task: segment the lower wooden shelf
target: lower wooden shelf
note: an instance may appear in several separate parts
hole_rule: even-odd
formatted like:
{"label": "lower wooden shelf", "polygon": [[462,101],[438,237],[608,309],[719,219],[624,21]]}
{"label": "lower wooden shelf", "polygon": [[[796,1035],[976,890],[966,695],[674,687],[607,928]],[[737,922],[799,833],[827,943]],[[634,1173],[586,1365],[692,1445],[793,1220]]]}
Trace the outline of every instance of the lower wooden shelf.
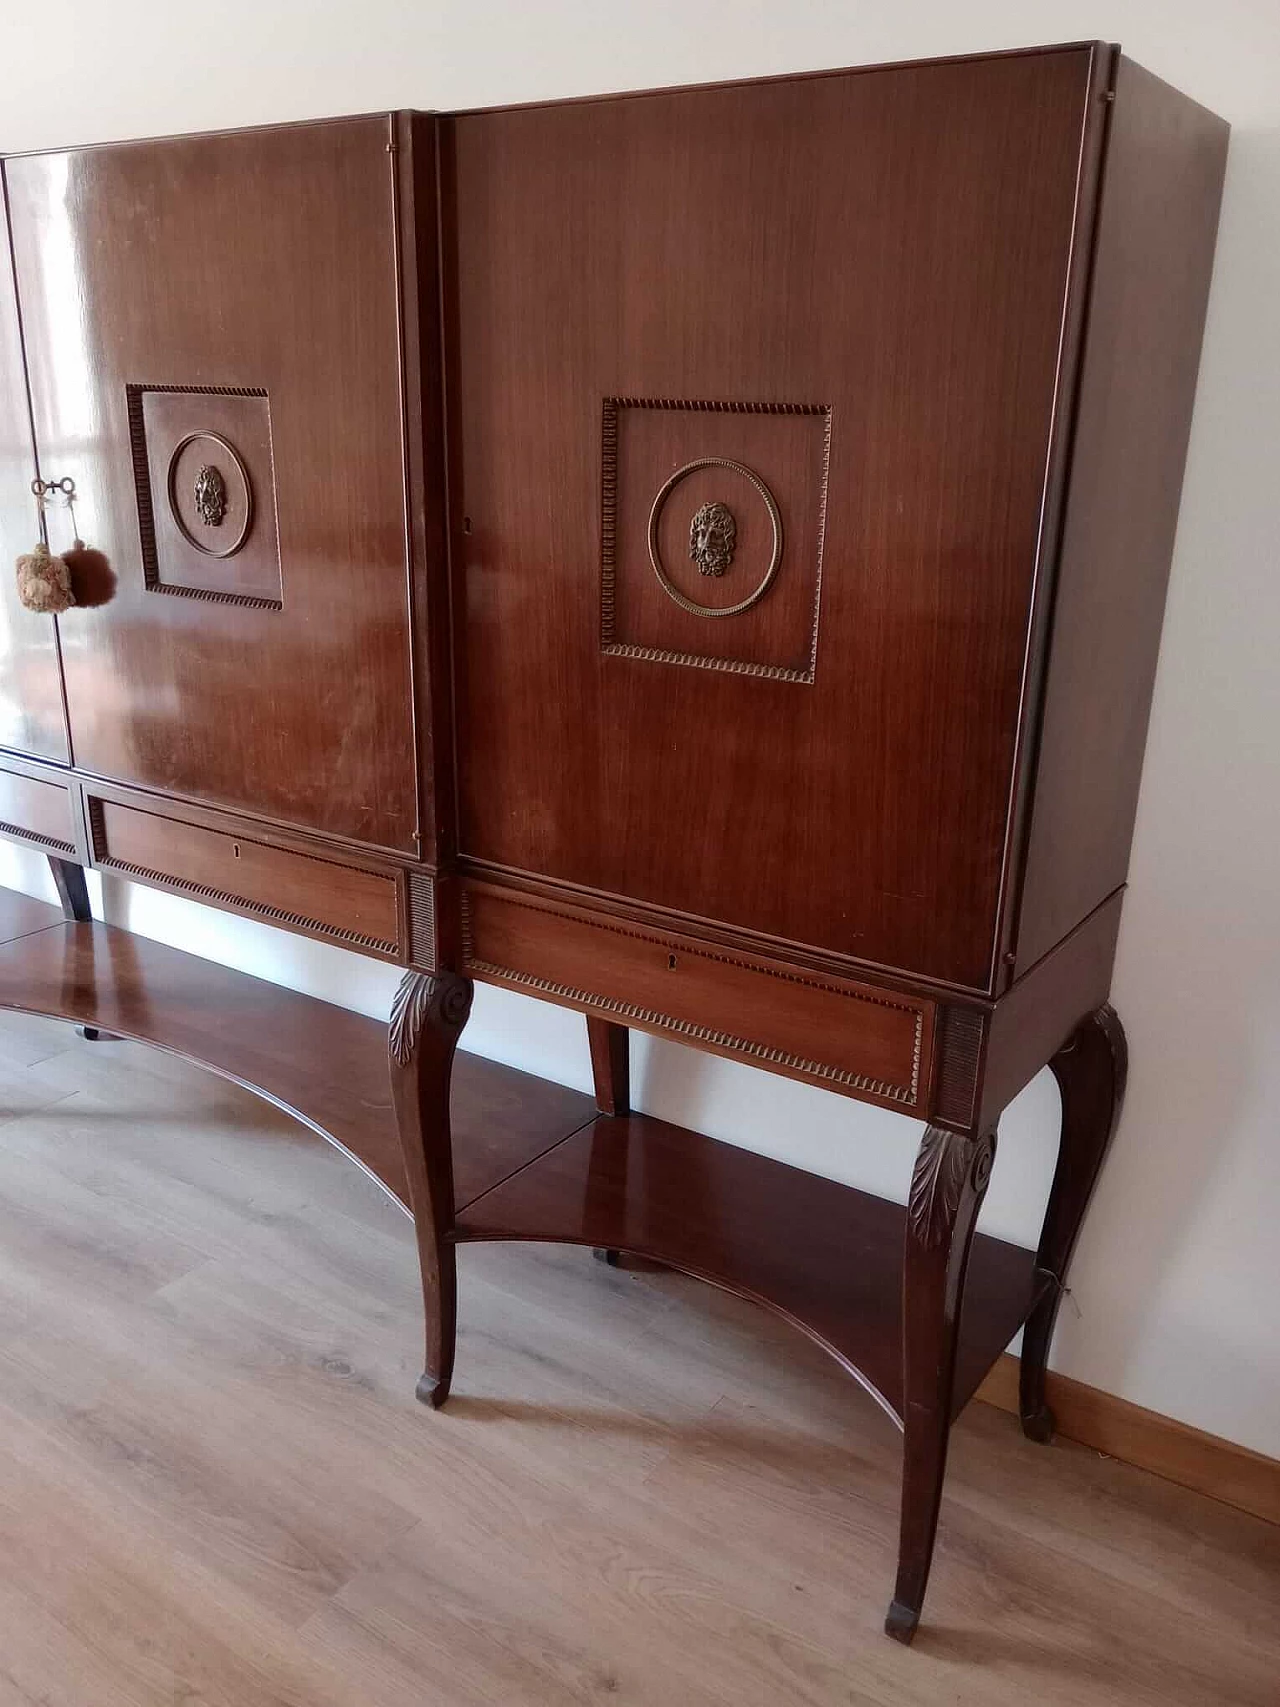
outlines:
{"label": "lower wooden shelf", "polygon": [[[452,1081],[457,1240],[527,1239],[612,1247],[664,1262],[771,1307],[831,1352],[896,1419],[902,1412],[902,1207],[648,1116],[598,1117],[591,1097],[471,1055],[459,1054]],[[0,890],[0,1007],[39,1012],[145,1042],[190,1058],[263,1095],[336,1144],[404,1203],[407,1190],[387,1080],[386,1029],[381,1023],[113,927],[65,922],[58,909]],[[962,1409],[1033,1307],[1033,1253],[981,1235],[974,1242],[964,1308],[953,1411]]]}
{"label": "lower wooden shelf", "polygon": [[[406,1205],[407,1187],[388,1081],[385,1024],[108,925],[66,923],[59,909],[0,890],[0,964],[0,1007],[37,1012],[148,1043],[194,1060],[267,1098],[340,1147]],[[453,1119],[457,1200],[466,1203],[592,1118],[595,1103],[583,1094],[475,1056],[459,1054],[454,1071]]]}
{"label": "lower wooden shelf", "polygon": [[[902,1390],[902,1267],[904,1212],[901,1206],[654,1118],[601,1116],[459,1211],[455,1233],[459,1240],[533,1239],[614,1248],[671,1265],[774,1309],[830,1352],[900,1422]],[[1029,1314],[1036,1299],[1033,1252],[981,1234],[974,1239],[965,1293],[953,1410],[958,1415]]]}

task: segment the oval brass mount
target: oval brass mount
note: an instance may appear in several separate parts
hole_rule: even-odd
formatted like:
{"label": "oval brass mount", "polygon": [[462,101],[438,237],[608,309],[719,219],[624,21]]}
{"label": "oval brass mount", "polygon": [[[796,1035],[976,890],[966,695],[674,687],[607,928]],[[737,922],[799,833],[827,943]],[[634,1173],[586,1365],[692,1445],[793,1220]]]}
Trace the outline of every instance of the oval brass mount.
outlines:
{"label": "oval brass mount", "polygon": [[[187,542],[204,555],[220,559],[231,557],[242,548],[249,534],[253,519],[253,489],[247,468],[233,445],[221,434],[204,428],[188,434],[175,446],[170,458],[167,475],[168,499],[173,520]],[[176,485],[178,466],[183,453],[191,444],[203,441],[216,445],[232,462],[243,486],[245,497],[245,513],[239,532],[220,549],[207,543],[191,530],[184,517]],[[215,473],[221,490],[217,524],[212,521],[213,509],[201,501],[202,493],[198,485],[196,495],[198,509],[206,526],[220,525],[226,506],[226,481],[219,470],[202,468],[198,479],[203,480],[206,472]],[[210,499],[215,495],[210,488]]]}
{"label": "oval brass mount", "polygon": [[[783,532],[780,511],[765,481],[744,465],[728,458],[705,457],[689,462],[672,474],[658,492],[650,512],[648,528],[648,547],[651,564],[662,588],[674,602],[690,614],[708,618],[723,618],[741,614],[756,604],[766,593],[778,570],[783,553]],[[770,562],[762,579],[748,596],[735,604],[719,607],[702,605],[689,598],[671,582],[662,564],[658,535],[662,510],[675,487],[690,475],[704,468],[720,468],[729,470],[745,478],[759,495],[769,514],[773,536]]]}

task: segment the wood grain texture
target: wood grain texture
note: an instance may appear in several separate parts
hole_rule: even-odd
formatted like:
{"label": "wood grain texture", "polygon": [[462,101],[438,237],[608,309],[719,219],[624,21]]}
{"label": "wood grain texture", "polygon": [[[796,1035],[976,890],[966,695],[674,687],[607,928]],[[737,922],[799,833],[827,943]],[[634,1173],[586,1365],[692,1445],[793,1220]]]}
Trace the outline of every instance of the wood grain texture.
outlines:
{"label": "wood grain texture", "polygon": [[1053,630],[1016,948],[1019,971],[1034,963],[1125,881],[1189,434],[1227,151],[1227,125],[1126,58],[1119,61],[1109,134],[1071,472],[1053,613]]}
{"label": "wood grain texture", "polygon": [[876,1593],[893,1560],[896,1433],[821,1354],[759,1310],[674,1273],[614,1273],[579,1251],[511,1246],[462,1249],[461,1331],[469,1352],[450,1408],[430,1418],[410,1401],[406,1331],[419,1311],[417,1267],[409,1223],[331,1149],[259,1100],[176,1059],[127,1043],[85,1050],[64,1026],[0,1015],[0,1404],[0,1596],[6,1691],[14,1701],[164,1707],[184,1698],[230,1707],[420,1707],[425,1698],[478,1707],[612,1700],[633,1707],[847,1707],[860,1698],[901,1707],[1272,1707],[1278,1666],[1276,1529],[1148,1475],[1073,1447],[1035,1448],[990,1406],[970,1406],[955,1431],[928,1622],[908,1655],[880,1635]]}
{"label": "wood grain texture", "polygon": [[[902,1207],[642,1114],[622,1118],[602,1116],[507,1181],[459,1210],[455,1229],[461,1241],[520,1239],[563,1241],[630,1253],[684,1270],[770,1307],[824,1347],[897,1419],[902,1417]],[[1033,1304],[1032,1252],[983,1236],[975,1241],[952,1409],[958,1414]]]}
{"label": "wood grain texture", "polygon": [[0,945],[37,931],[62,926],[63,916],[58,908],[14,890],[0,887]]}
{"label": "wood grain texture", "polygon": [[[386,1070],[386,1027],[378,1022],[105,925],[65,925],[57,908],[6,894],[0,925],[15,934],[0,950],[0,1007],[43,1012],[195,1058],[241,1085],[252,1086],[345,1151],[404,1205],[409,1199]],[[456,1196],[464,1204],[584,1123],[594,1112],[590,1097],[465,1054],[455,1065]]]}
{"label": "wood grain texture", "polygon": [[1050,1065],[1059,1090],[1062,1110],[1059,1150],[1037,1251],[1037,1271],[1049,1281],[1025,1326],[1021,1351],[1022,1392],[1020,1414],[1025,1433],[1043,1442],[1052,1437],[1055,1419],[1044,1394],[1049,1349],[1077,1238],[1122,1111],[1127,1081],[1128,1053],[1126,1034],[1115,1011],[1108,1004],[1086,1019],[1052,1058]]}
{"label": "wood grain texture", "polygon": [[979,1121],[994,1122],[1013,1098],[1069,1039],[1079,1024],[1107,1001],[1124,896],[1117,892],[1034,967],[1025,973],[992,1008],[987,1028],[979,1091]]}
{"label": "wood grain texture", "polygon": [[625,1115],[630,1113],[630,1052],[628,1028],[588,1015],[586,1020],[593,1075],[594,1092],[597,1110],[605,1115]]}
{"label": "wood grain texture", "polygon": [[417,1398],[436,1409],[448,1398],[455,1358],[457,1302],[456,1249],[452,1236],[455,1211],[453,1145],[451,1130],[451,1077],[458,1040],[470,1012],[473,990],[470,980],[454,974],[430,975],[412,971],[406,973],[393,1000],[388,1037],[390,1079],[416,1234],[423,1295],[425,1332],[424,1370],[416,1385]]}
{"label": "wood grain texture", "polygon": [[[1093,50],[1075,50],[459,116],[441,121],[451,405],[455,410],[451,510],[460,625],[460,846],[464,854],[970,987],[988,988],[1077,200],[1082,134],[1095,123]],[[619,421],[617,527],[637,527],[676,459],[715,455],[758,464],[778,490],[785,535],[801,540],[813,506],[775,406],[829,406],[831,432],[817,657],[813,684],[601,653],[602,408],[609,397],[672,402]],[[733,652],[733,625],[744,623],[741,659],[792,659],[792,639],[768,632],[770,596],[745,616],[714,623],[660,607],[630,615],[643,642]],[[789,576],[812,608],[814,556],[808,546],[779,570],[777,620],[784,625]],[[625,435],[653,419],[668,435],[628,452]],[[644,543],[614,540],[621,584]],[[743,408],[686,409],[705,399]]]}
{"label": "wood grain texture", "polygon": [[996,1147],[995,1131],[965,1136],[927,1126],[919,1148],[907,1204],[902,1271],[902,1412],[904,1439],[899,1552],[895,1584],[885,1623],[886,1634],[908,1646],[915,1638],[932,1565],[952,1418],[967,1400],[967,1383],[958,1388],[963,1328],[970,1331],[975,1307],[965,1288],[977,1217],[989,1180]]}
{"label": "wood grain texture", "polygon": [[74,852],[77,840],[74,803],[70,790],[64,783],[24,773],[0,764],[0,832],[34,842],[61,852]]}
{"label": "wood grain texture", "polygon": [[[19,314],[10,249],[6,179],[0,163],[0,200],[6,217],[0,224],[0,571],[0,745],[67,764],[70,760],[56,619],[29,612],[18,599],[13,573],[15,557],[32,549],[41,536],[41,516],[30,486],[38,471],[33,440]],[[48,478],[62,478],[54,470]]]}
{"label": "wood grain texture", "polygon": [[222,903],[257,913],[284,914],[287,921],[396,959],[408,953],[401,940],[399,899],[395,877],[273,848],[246,836],[237,837],[91,796],[88,813],[93,830],[95,863],[147,882],[168,883]]}
{"label": "wood grain texture", "polygon": [[[1045,1394],[1054,1418],[1056,1438],[1073,1442],[1227,1504],[1274,1525],[1280,1525],[1280,1461],[1208,1433],[1050,1369],[1045,1378]],[[1017,1416],[1020,1410],[1020,1358],[1006,1353],[979,1386],[975,1398]]]}
{"label": "wood grain texture", "polygon": [[747,952],[733,953],[687,935],[645,929],[468,883],[463,896],[463,965],[471,974],[646,1030],[675,1036],[717,1053],[758,1062],[788,1076],[820,1082],[905,1111],[921,1107],[930,1093],[935,1006],[928,1000],[840,978],[808,974],[781,962]]}
{"label": "wood grain texture", "polygon": [[[412,706],[396,227],[389,117],[375,117],[22,157],[6,166],[37,436],[45,471],[75,478],[79,532],[104,560],[99,603],[71,614],[64,662],[76,761],[93,771],[415,854],[418,825]],[[225,390],[265,390],[270,412],[270,464],[256,468],[260,511],[278,523],[282,609],[167,595],[146,586],[128,405],[128,386],[208,387],[212,410]]]}

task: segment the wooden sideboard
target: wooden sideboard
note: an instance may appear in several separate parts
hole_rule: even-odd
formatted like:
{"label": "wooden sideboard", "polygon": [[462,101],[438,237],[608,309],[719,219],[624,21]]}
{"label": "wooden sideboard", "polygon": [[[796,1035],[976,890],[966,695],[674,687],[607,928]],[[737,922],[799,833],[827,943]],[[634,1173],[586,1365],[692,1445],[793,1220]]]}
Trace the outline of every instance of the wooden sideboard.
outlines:
{"label": "wooden sideboard", "polygon": [[[0,828],[52,858],[71,926],[7,956],[0,1000],[178,1047],[272,1093],[285,1072],[232,1011],[216,1039],[162,1010],[191,984],[162,957],[94,946],[81,867],[114,872],[406,966],[387,1036],[402,1159],[368,1163],[413,1205],[427,1319],[422,1399],[442,1404],[452,1379],[459,1241],[561,1239],[665,1260],[777,1308],[836,1355],[905,1429],[901,1557],[887,1629],[909,1641],[921,1614],[952,1418],[1021,1325],[1023,1427],[1047,1439],[1044,1368],[1068,1262],[1121,1105],[1126,1043],[1108,1000],[1221,197],[1227,127],[1105,44],[1100,43],[490,111],[375,116],[4,159],[12,268],[0,268],[0,532],[11,559],[43,536],[67,560],[77,603],[58,618],[31,613],[3,578]],[[906,1211],[631,1112],[626,1067],[632,1026],[896,1110],[926,1123]],[[546,1091],[495,1096],[451,1133],[451,1071],[477,978],[567,1005],[587,1016],[597,1109],[572,1119]],[[1004,1106],[1047,1063],[1063,1091],[1063,1142],[1037,1252],[973,1238]],[[363,1155],[349,1092],[336,1087],[344,1146]],[[211,974],[225,1009],[264,999]],[[284,1098],[320,1125],[313,1094]]]}

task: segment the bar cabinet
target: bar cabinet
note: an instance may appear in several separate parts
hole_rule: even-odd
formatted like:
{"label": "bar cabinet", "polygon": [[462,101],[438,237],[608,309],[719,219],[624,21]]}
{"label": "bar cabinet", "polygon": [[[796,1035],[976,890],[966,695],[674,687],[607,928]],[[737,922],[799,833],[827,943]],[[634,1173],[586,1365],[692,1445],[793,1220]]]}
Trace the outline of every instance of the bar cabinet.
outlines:
{"label": "bar cabinet", "polygon": [[[887,1629],[910,1641],[929,1576],[950,1423],[1021,1326],[1023,1427],[1047,1440],[1044,1369],[1067,1267],[1124,1093],[1125,1036],[1108,1000],[1213,256],[1227,127],[1104,43],[1088,44],[487,111],[377,116],[6,158],[3,178],[13,267],[0,268],[0,529],[11,560],[41,539],[66,566],[75,603],[38,615],[3,578],[0,827],[54,860],[68,923],[14,928],[0,954],[0,1000],[178,1048],[280,1099],[357,1157],[413,1208],[427,1312],[423,1400],[444,1403],[453,1371],[459,1242],[554,1239],[654,1257],[776,1308],[835,1355],[904,1429],[901,1553]],[[926,1123],[905,1209],[631,1111],[626,1045],[633,1026],[891,1109]],[[90,922],[81,867],[117,873],[401,964],[385,1077],[348,1024],[267,992]],[[587,1016],[596,1102],[456,1057],[476,978],[569,1006]],[[1063,1092],[1061,1152],[1037,1252],[973,1234],[1005,1105],[1046,1064]]]}

